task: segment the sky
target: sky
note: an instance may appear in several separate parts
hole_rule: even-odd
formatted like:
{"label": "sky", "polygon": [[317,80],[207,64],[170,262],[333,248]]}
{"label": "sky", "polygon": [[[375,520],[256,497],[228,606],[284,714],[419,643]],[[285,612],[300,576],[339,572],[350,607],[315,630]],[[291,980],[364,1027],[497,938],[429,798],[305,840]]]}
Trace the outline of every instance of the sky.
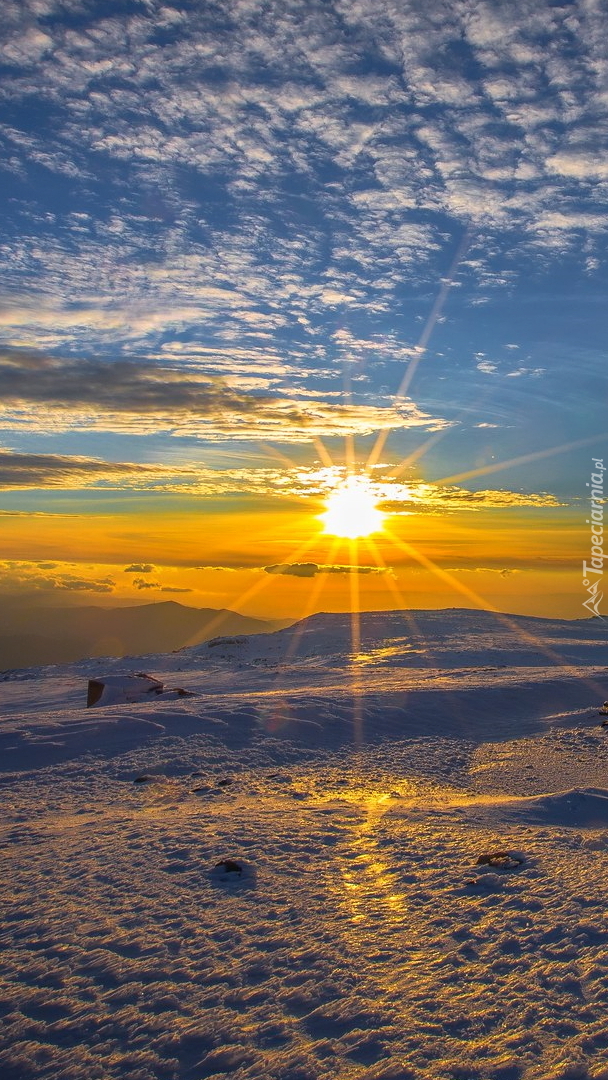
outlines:
{"label": "sky", "polygon": [[[591,556],[589,492],[606,458],[606,237],[608,225],[608,17],[600,0],[570,2],[455,0],[237,0],[229,2],[6,0],[2,19],[0,391],[0,594],[30,602],[119,604],[174,600],[193,606],[226,607],[262,617],[298,618],[318,610],[483,606],[536,615],[582,618],[591,585],[597,614],[603,575],[581,569]],[[325,531],[326,501],[350,474],[358,477],[385,516],[383,529],[357,541]]]}

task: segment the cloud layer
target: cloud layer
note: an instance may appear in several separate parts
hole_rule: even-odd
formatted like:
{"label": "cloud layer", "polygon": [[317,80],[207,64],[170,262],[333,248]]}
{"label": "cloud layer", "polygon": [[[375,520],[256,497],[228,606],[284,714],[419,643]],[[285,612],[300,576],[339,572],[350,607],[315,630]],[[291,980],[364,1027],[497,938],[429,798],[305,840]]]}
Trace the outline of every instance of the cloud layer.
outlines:
{"label": "cloud layer", "polygon": [[[82,490],[93,488],[118,491],[143,490],[159,493],[214,497],[246,495],[258,499],[305,506],[307,502],[320,509],[325,498],[346,479],[347,472],[344,467],[332,466],[299,467],[288,463],[282,467],[209,468],[202,465],[146,465],[128,462],[108,462],[97,459],[63,455],[21,454],[10,451],[0,451],[0,490]],[[527,492],[504,489],[482,489],[474,491],[452,484],[431,483],[414,480],[404,483],[394,478],[387,466],[378,466],[369,474],[368,485],[381,511],[387,514],[426,514],[526,507],[555,508],[562,504],[549,492]],[[126,566],[126,573],[151,573],[154,569],[153,564],[141,562]]]}
{"label": "cloud layer", "polygon": [[[394,313],[404,282],[437,282],[436,254],[445,248],[446,234],[472,229],[465,267],[479,284],[502,287],[515,270],[514,251],[536,260],[572,249],[585,261],[601,255],[607,223],[605,149],[608,63],[604,13],[593,0],[562,6],[523,0],[501,7],[487,0],[395,4],[388,0],[290,0],[263,6],[248,0],[223,10],[156,3],[126,3],[119,10],[83,10],[52,0],[33,8],[7,0],[3,96],[10,118],[2,126],[4,167],[14,179],[13,225],[3,251],[12,286],[1,317],[9,333],[27,328],[39,343],[88,342],[100,337],[136,343],[162,333],[228,349],[224,364],[232,365],[230,350],[250,343],[259,357],[283,337],[289,347],[288,370],[331,356],[327,337],[333,315]],[[511,259],[499,271],[495,257],[506,237]]]}
{"label": "cloud layer", "polygon": [[0,376],[4,390],[0,402],[0,423],[6,430],[31,431],[109,431],[138,435],[165,433],[216,440],[235,439],[267,439],[283,442],[307,442],[316,436],[334,437],[349,434],[368,434],[376,430],[415,427],[433,431],[449,426],[447,421],[426,414],[411,401],[401,400],[387,406],[350,402],[345,403],[258,393],[244,392],[233,387],[220,378],[174,366],[123,361],[106,362],[93,360],[81,361],[53,359],[40,353],[12,351],[0,355]]}

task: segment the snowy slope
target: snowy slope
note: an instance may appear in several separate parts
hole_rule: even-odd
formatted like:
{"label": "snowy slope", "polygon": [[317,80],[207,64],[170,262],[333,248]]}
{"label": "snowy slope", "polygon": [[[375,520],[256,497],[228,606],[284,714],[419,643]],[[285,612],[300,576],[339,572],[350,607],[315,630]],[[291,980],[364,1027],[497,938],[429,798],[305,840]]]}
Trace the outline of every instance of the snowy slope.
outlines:
{"label": "snowy slope", "polygon": [[[602,620],[557,621],[453,610],[364,614],[353,629],[349,615],[318,615],[276,634],[218,640],[173,654],[17,671],[0,684],[0,775],[3,805],[3,924],[1,1080],[40,1078],[167,1080],[325,1080],[542,1080],[608,1077],[608,924],[605,901],[608,878],[608,732],[597,709],[608,696],[606,626]],[[141,671],[194,692],[192,698],[167,695],[139,704],[84,708],[88,678]],[[240,864],[243,874],[213,869],[226,858]]]}

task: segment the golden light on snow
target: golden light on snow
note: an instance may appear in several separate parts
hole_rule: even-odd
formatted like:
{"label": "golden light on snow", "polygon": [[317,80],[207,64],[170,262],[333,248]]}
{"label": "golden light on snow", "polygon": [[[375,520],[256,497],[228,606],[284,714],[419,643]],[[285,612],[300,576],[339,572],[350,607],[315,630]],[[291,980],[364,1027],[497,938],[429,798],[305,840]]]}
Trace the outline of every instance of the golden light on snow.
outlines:
{"label": "golden light on snow", "polygon": [[377,507],[378,499],[372,487],[364,477],[351,476],[341,485],[331,492],[326,501],[327,510],[321,516],[325,531],[336,536],[352,539],[368,536],[382,530],[385,516]]}

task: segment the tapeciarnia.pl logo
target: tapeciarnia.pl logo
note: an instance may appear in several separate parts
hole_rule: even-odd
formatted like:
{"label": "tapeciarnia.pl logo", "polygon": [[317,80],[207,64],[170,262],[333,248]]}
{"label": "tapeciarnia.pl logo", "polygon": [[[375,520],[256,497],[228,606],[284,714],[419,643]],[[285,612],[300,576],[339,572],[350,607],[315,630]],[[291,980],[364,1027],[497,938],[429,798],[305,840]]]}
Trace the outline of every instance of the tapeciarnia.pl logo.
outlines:
{"label": "tapeciarnia.pl logo", "polygon": [[592,458],[593,468],[590,481],[586,485],[590,490],[589,495],[591,507],[591,517],[585,521],[591,528],[590,536],[591,542],[591,556],[589,564],[585,559],[582,564],[583,584],[589,594],[588,598],[583,602],[583,606],[596,616],[602,617],[599,606],[604,594],[600,590],[604,569],[603,532],[604,476],[605,467],[602,459]]}

